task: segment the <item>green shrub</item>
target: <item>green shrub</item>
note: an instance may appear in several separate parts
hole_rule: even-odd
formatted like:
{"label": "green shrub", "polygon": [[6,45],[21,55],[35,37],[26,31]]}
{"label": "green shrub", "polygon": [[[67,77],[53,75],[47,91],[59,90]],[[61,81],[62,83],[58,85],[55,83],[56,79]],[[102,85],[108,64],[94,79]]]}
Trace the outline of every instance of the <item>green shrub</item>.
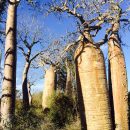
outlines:
{"label": "green shrub", "polygon": [[42,92],[39,92],[32,95],[32,105],[37,107],[42,108]]}
{"label": "green shrub", "polygon": [[42,122],[42,118],[39,117],[36,113],[34,108],[29,109],[31,110],[25,111],[21,108],[22,109],[17,110],[16,115],[14,119],[14,123],[13,121],[14,126],[13,130],[32,130],[38,128],[36,129],[40,129],[40,126]]}
{"label": "green shrub", "polygon": [[49,115],[48,115],[50,119],[54,124],[56,127],[61,128],[65,126],[66,124],[71,122],[73,118],[73,112],[74,114],[73,109],[73,99],[72,99],[67,96],[63,94],[57,94],[59,95],[55,95],[52,99],[50,105],[50,110]]}
{"label": "green shrub", "polygon": [[42,96],[41,91],[40,93],[34,94],[33,95],[33,101],[32,105],[28,111],[24,111],[22,108],[22,99],[19,99],[19,97],[16,101],[16,112],[15,116],[16,115],[13,121],[14,121],[13,123],[14,125],[13,130],[31,130],[35,129],[40,130],[42,129],[40,127],[44,119],[44,116],[42,111],[41,102],[41,94]]}
{"label": "green shrub", "polygon": [[19,98],[17,98],[16,103],[16,115],[14,119],[14,123],[13,130],[52,130],[79,130],[80,126],[78,121],[74,119],[75,115],[74,110],[75,103],[74,100],[66,95],[60,93],[56,94],[54,94],[49,100],[51,101],[47,102],[50,104],[50,109],[48,113],[46,114],[43,112],[41,104],[42,100],[42,94],[41,92],[39,93],[33,94],[33,98],[32,105],[28,111],[24,111],[22,108],[22,100]]}
{"label": "green shrub", "polygon": [[72,124],[67,124],[65,128],[63,129],[66,130],[81,130],[81,126],[80,119],[78,118],[76,119],[72,122],[70,123]]}
{"label": "green shrub", "polygon": [[63,128],[59,128],[55,126],[52,122],[51,123],[49,118],[45,120],[41,125],[41,129],[39,130],[81,130],[80,120],[81,119],[77,118],[69,123],[70,124],[67,123]]}

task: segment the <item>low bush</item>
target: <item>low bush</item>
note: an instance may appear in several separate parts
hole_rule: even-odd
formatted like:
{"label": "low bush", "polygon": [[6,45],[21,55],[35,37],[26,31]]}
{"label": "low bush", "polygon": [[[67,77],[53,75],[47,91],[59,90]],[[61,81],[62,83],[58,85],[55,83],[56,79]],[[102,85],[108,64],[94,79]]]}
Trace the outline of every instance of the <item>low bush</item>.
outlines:
{"label": "low bush", "polygon": [[17,110],[16,115],[13,121],[14,121],[13,123],[14,125],[13,130],[32,130],[36,129],[36,128],[40,130],[40,126],[43,120],[41,117],[39,117],[34,108],[29,109],[31,110],[25,111],[21,108],[22,109]]}
{"label": "low bush", "polygon": [[50,106],[50,110],[48,114],[49,118],[54,124],[56,127],[60,128],[64,127],[67,123],[69,123],[73,120],[74,116],[73,113],[74,115],[73,105],[74,107],[73,103],[73,99],[65,95],[60,93],[60,94],[55,95],[51,100]]}
{"label": "low bush", "polygon": [[77,120],[74,108],[75,104],[75,103],[74,99],[69,97],[66,95],[61,93],[55,94],[49,99],[50,108],[48,113],[44,113],[42,109],[41,102],[41,93],[37,94],[39,93],[33,95],[33,100],[32,105],[28,111],[24,111],[22,108],[22,101],[21,99],[17,99],[16,104],[16,115],[13,121],[14,121],[13,130],[80,130],[80,126],[79,119]]}

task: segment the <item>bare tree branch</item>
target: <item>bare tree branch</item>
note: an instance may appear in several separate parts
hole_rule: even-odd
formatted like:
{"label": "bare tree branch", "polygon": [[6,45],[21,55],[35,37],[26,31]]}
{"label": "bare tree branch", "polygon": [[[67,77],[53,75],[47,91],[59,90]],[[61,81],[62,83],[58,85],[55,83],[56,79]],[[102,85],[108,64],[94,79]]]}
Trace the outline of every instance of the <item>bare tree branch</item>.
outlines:
{"label": "bare tree branch", "polygon": [[38,57],[42,52],[43,51],[39,52],[33,56],[30,60],[30,64],[36,57]]}
{"label": "bare tree branch", "polygon": [[104,37],[104,39],[103,39],[96,44],[96,46],[100,47],[100,46],[104,44],[108,41],[108,37],[110,33],[112,30],[112,28],[108,28],[106,31],[106,33]]}
{"label": "bare tree branch", "polygon": [[20,49],[22,53],[26,58],[26,54],[27,55],[22,47],[18,46],[17,45],[18,49]]}

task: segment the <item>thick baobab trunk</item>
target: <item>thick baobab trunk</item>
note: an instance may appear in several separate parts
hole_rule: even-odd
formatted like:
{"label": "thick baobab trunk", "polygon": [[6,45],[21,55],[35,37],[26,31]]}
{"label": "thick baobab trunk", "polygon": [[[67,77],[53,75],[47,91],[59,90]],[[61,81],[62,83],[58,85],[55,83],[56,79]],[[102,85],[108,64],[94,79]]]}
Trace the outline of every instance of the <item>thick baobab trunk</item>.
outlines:
{"label": "thick baobab trunk", "polygon": [[81,42],[78,47],[75,53],[76,70],[77,86],[79,103],[81,120],[82,130],[112,130],[112,125],[110,113],[110,107],[108,95],[107,85],[105,67],[104,58],[101,50],[93,44],[88,42],[89,43],[83,43]]}
{"label": "thick baobab trunk", "polygon": [[5,129],[10,129],[13,116],[14,116],[15,106],[15,98],[16,80],[16,7],[16,0],[10,0],[8,8],[7,16],[6,29],[6,34],[5,49],[5,53],[4,70],[4,75],[2,89],[1,106],[1,124],[4,130]]}
{"label": "thick baobab trunk", "polygon": [[66,67],[67,73],[66,86],[65,91],[66,89],[66,94],[70,96],[72,96],[72,82],[71,77],[72,79],[71,75],[72,77],[71,73],[70,64],[69,62],[71,61],[66,60]]}
{"label": "thick baobab trunk", "polygon": [[[118,130],[129,130],[128,125],[128,89],[127,78],[125,62],[123,53],[120,45],[120,41],[117,33],[113,33],[110,37],[108,44],[109,44],[109,55],[110,67],[111,75],[112,89],[113,97],[115,120],[115,129]],[[117,27],[117,25],[113,26],[116,27]]]}
{"label": "thick baobab trunk", "polygon": [[23,108],[24,110],[28,110],[29,108],[29,101],[28,92],[27,81],[28,83],[27,77],[30,64],[31,63],[27,62],[26,63],[24,67],[23,76],[22,86],[23,100]]}
{"label": "thick baobab trunk", "polygon": [[29,81],[27,85],[28,85],[28,94],[29,102],[29,106],[33,105],[32,104],[32,100],[31,89],[31,85]]}
{"label": "thick baobab trunk", "polygon": [[50,66],[50,68],[46,71],[45,78],[44,90],[43,91],[42,104],[43,110],[47,111],[45,110],[49,109],[49,97],[50,99],[53,94],[54,94],[55,90],[55,67],[54,66]]}

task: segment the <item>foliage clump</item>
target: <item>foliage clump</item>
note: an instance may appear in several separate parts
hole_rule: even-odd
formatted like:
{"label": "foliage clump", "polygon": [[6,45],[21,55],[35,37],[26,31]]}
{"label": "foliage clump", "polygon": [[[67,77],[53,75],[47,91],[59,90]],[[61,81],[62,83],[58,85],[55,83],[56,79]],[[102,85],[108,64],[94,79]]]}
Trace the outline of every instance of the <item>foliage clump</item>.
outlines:
{"label": "foliage clump", "polygon": [[48,115],[51,121],[53,122],[55,126],[60,128],[65,126],[66,124],[71,122],[74,117],[74,110],[73,99],[63,94],[59,94],[55,95],[52,99],[50,104],[50,108],[49,115]]}
{"label": "foliage clump", "polygon": [[37,114],[34,108],[30,108],[30,110],[26,111],[25,110],[21,108],[22,109],[17,110],[17,112],[15,117],[13,121],[15,122],[13,122],[14,126],[13,130],[35,130],[36,128],[40,130],[40,126],[42,122],[42,118]]}
{"label": "foliage clump", "polygon": [[50,108],[48,112],[49,113],[44,113],[42,107],[41,103],[41,99],[42,93],[40,92],[32,95],[32,99],[33,99],[32,105],[28,111],[25,111],[22,107],[22,101],[19,97],[16,101],[16,115],[13,121],[13,130],[35,130],[33,129],[42,130],[80,130],[80,122],[79,118],[75,118],[79,116],[75,115],[77,114],[75,110],[75,103],[74,98],[72,98],[64,94],[59,92],[60,93],[54,94],[49,100],[51,101],[49,102]]}

